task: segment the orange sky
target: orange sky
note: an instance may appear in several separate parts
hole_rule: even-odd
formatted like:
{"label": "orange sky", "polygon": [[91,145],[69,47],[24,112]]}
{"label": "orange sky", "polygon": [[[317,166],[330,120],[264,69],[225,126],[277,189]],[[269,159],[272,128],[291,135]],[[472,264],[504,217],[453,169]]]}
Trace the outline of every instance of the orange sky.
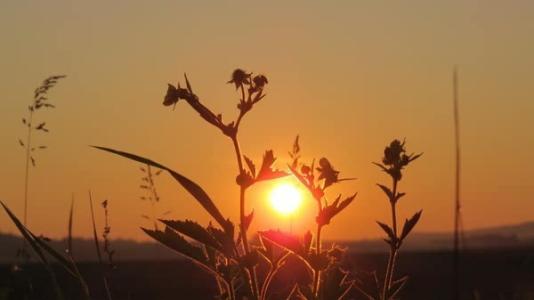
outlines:
{"label": "orange sky", "polygon": [[[57,109],[42,114],[52,132],[36,142],[50,147],[38,156],[38,167],[32,170],[29,217],[31,230],[54,237],[65,235],[71,193],[76,197],[75,235],[90,236],[87,191],[91,188],[97,200],[109,199],[113,237],[146,239],[138,227],[150,225],[139,217],[149,207],[140,200],[138,164],[91,149],[87,145],[104,145],[143,155],[171,166],[202,185],[215,200],[225,215],[237,220],[238,190],[234,182],[236,168],[231,141],[203,121],[182,102],[174,111],[161,105],[167,82],[176,83],[186,71],[201,101],[228,119],[236,114],[237,93],[225,83],[236,66],[268,75],[267,97],[245,118],[240,138],[244,153],[259,163],[264,150],[272,148],[279,157],[278,167],[284,167],[294,136],[299,133],[305,159],[327,156],[343,176],[355,176],[359,180],[342,184],[337,190],[344,193],[360,192],[355,202],[323,232],[327,238],[370,238],[382,234],[373,220],[389,218],[386,200],[374,184],[389,179],[370,163],[381,158],[383,148],[391,139],[406,137],[409,151],[426,153],[409,168],[399,188],[408,193],[399,206],[402,219],[422,207],[425,211],[416,231],[444,231],[452,228],[453,168],[451,73],[453,65],[459,65],[464,173],[464,224],[469,228],[534,220],[532,165],[534,158],[534,107],[532,81],[534,77],[534,4],[530,1],[444,1],[440,3],[424,1],[397,2],[381,1],[289,1],[196,1],[187,5],[172,1],[98,1],[82,2],[60,1],[2,1],[0,8],[1,53],[0,58],[0,128],[2,156],[0,196],[17,214],[22,215],[24,155],[16,140],[25,133],[20,121],[36,87],[49,74],[68,74],[51,94]],[[165,175],[157,181],[162,199],[161,210],[171,209],[173,218],[195,218],[205,224],[210,220],[197,203]],[[254,207],[258,217],[256,229],[288,225],[264,205],[270,186],[260,185],[251,190],[249,207]],[[305,214],[294,223],[298,231],[312,224],[313,216]],[[4,213],[0,215],[0,231],[15,231]]]}

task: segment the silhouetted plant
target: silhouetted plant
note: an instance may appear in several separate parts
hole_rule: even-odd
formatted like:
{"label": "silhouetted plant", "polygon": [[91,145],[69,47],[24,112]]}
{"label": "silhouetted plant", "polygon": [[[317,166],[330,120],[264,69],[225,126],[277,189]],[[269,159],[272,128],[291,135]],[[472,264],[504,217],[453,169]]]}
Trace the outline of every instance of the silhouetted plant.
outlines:
{"label": "silhouetted plant", "polygon": [[[142,181],[140,188],[145,194],[139,197],[141,200],[149,202],[151,214],[150,215],[142,214],[141,217],[152,222],[154,225],[154,229],[158,231],[158,213],[156,211],[156,204],[160,202],[160,197],[155,184],[155,178],[161,174],[162,170],[157,170],[155,173],[150,165],[146,165],[139,168],[143,174]],[[166,211],[159,215],[161,217],[168,215],[171,211]]]}
{"label": "silhouetted plant", "polygon": [[[386,241],[390,248],[388,263],[382,285],[374,272],[369,277],[369,286],[363,278],[357,283],[343,267],[343,260],[346,250],[334,244],[325,250],[322,244],[322,231],[336,216],[353,202],[357,194],[331,197],[329,188],[336,184],[353,178],[340,178],[340,173],[327,158],[321,157],[317,163],[302,163],[298,135],[289,154],[292,161],[288,164],[289,173],[273,167],[276,159],[272,150],[265,151],[261,164],[258,169],[253,160],[243,154],[238,139],[239,128],[244,117],[260,101],[265,97],[264,90],[269,80],[263,75],[255,75],[237,68],[228,83],[233,84],[240,95],[237,119],[224,123],[221,114],[215,114],[201,102],[194,92],[188,79],[184,74],[186,87],[169,85],[162,105],[175,107],[180,101],[185,102],[207,122],[217,128],[232,141],[237,163],[236,183],[239,188],[239,220],[237,233],[233,221],[223,216],[210,196],[196,183],[172,169],[144,157],[108,148],[95,146],[95,148],[116,154],[146,165],[140,169],[144,172],[142,188],[147,194],[141,198],[150,201],[152,208],[160,199],[153,179],[165,170],[208,212],[215,222],[203,226],[192,220],[177,220],[157,219],[165,226],[162,231],[158,227],[154,210],[150,219],[154,222],[154,229],[141,228],[146,234],[182,255],[213,275],[218,286],[220,299],[268,299],[270,283],[289,258],[294,255],[304,263],[312,277],[307,284],[296,284],[289,290],[288,299],[343,299],[354,286],[370,299],[377,300],[395,299],[407,280],[407,276],[393,281],[399,251],[403,242],[419,221],[422,211],[418,212],[405,221],[402,230],[398,230],[396,204],[406,194],[398,191],[398,184],[402,178],[404,168],[422,155],[406,154],[405,143],[395,140],[387,146],[381,163],[374,163],[392,178],[392,186],[377,184],[387,196],[391,207],[392,219],[391,226],[381,222],[377,223],[387,234]],[[309,230],[302,236],[274,230],[259,231],[257,245],[248,240],[248,232],[254,216],[254,211],[246,208],[246,191],[258,182],[280,178],[293,174],[310,193],[317,206],[315,221],[315,238]],[[89,299],[89,291],[73,259],[72,248],[73,200],[69,214],[67,248],[66,255],[57,252],[48,245],[46,238],[35,236],[4,204],[0,202],[25,239],[29,243],[49,272],[58,299],[62,299],[62,293],[46,254],[52,257],[79,281],[85,298]],[[107,199],[101,203],[104,211],[103,248],[100,247],[91,194],[89,194],[94,241],[107,298],[111,299],[108,277],[114,266],[113,259],[114,252],[111,248],[109,238],[111,230]],[[42,107],[52,107],[44,95],[62,76],[51,76],[36,90],[34,104],[29,108],[30,116],[22,121],[29,127],[27,144],[20,142],[27,150],[27,162],[35,163],[31,146],[31,130],[48,131],[43,123],[32,127],[34,112]],[[262,263],[267,266],[264,276],[258,277],[255,269]],[[26,195],[28,184],[28,171],[26,177]],[[27,206],[27,197],[25,197],[25,219]],[[109,264],[104,264],[103,253]]]}
{"label": "silhouetted plant", "polygon": [[334,245],[328,250],[321,249],[321,237],[322,229],[331,222],[333,218],[354,201],[356,193],[343,199],[340,194],[332,202],[327,200],[326,192],[328,188],[337,183],[347,180],[351,180],[354,178],[339,178],[339,171],[335,170],[327,158],[322,157],[319,161],[319,166],[315,167],[315,160],[311,164],[299,163],[300,153],[299,137],[297,135],[290,155],[292,161],[289,167],[292,173],[307,189],[313,197],[317,205],[315,244],[312,248],[312,235],[309,231],[301,238],[277,231],[260,232],[260,236],[270,240],[295,254],[303,261],[313,274],[313,280],[311,286],[295,286],[289,296],[297,298],[299,294],[309,299],[341,299],[351,288],[354,283],[346,278],[347,272],[341,268],[340,263],[345,250]]}
{"label": "silhouetted plant", "polygon": [[104,211],[104,222],[105,222],[103,231],[102,236],[104,244],[103,245],[103,250],[107,257],[108,262],[110,269],[114,269],[113,255],[114,257],[115,252],[111,247],[109,236],[111,232],[111,226],[109,222],[108,200],[104,200],[101,204],[102,207]]}
{"label": "silhouetted plant", "polygon": [[[93,206],[92,195],[91,191],[89,191],[89,200],[91,217],[92,223],[93,235],[93,239],[95,243],[95,247],[100,271],[102,278],[107,300],[111,300],[112,298],[110,290],[110,286],[108,278],[109,277],[109,273],[114,266],[112,260],[113,253],[110,254],[110,248],[108,238],[111,229],[108,223],[107,200],[101,203],[104,207],[105,213],[105,224],[103,233],[104,241],[104,248],[105,249],[101,250],[100,243],[98,237],[97,229]],[[108,254],[108,263],[107,267],[104,263],[104,260],[102,256],[102,251]]]}
{"label": "silhouetted plant", "polygon": [[[26,137],[24,141],[20,137],[18,140],[19,145],[24,149],[25,153],[24,191],[24,203],[22,223],[25,228],[27,226],[28,216],[29,181],[30,177],[31,166],[36,168],[36,156],[37,152],[48,148],[44,145],[35,146],[33,137],[36,132],[48,133],[49,131],[44,121],[36,121],[35,116],[42,110],[55,107],[48,98],[48,91],[55,86],[59,79],[66,77],[65,75],[57,75],[55,76],[50,76],[43,81],[40,86],[35,89],[32,101],[28,107],[27,116],[22,118],[22,123],[26,128]],[[21,247],[17,249],[16,256],[17,260],[21,260],[27,263],[30,259],[30,254],[27,248],[27,242],[24,238]],[[13,265],[13,270],[20,270],[18,265],[19,261]]]}
{"label": "silhouetted plant", "polygon": [[[142,228],[148,235],[193,261],[201,267],[214,275],[220,288],[220,298],[236,299],[240,298],[267,299],[270,281],[284,264],[287,257],[292,253],[302,258],[314,273],[313,283],[306,291],[310,298],[325,298],[320,295],[332,295],[331,291],[326,290],[336,284],[321,284],[321,279],[326,279],[321,274],[333,268],[334,253],[341,252],[340,248],[334,247],[329,250],[321,250],[321,230],[337,214],[351,203],[355,195],[349,197],[341,201],[341,195],[329,205],[324,195],[324,191],[333,184],[343,180],[338,178],[339,172],[334,169],[326,158],[321,159],[317,168],[312,165],[302,167],[310,170],[302,173],[294,169],[297,165],[300,148],[296,139],[291,155],[294,160],[291,167],[294,175],[298,177],[313,194],[318,204],[317,225],[317,235],[314,248],[311,247],[312,235],[308,232],[302,241],[288,234],[275,231],[260,232],[258,245],[250,245],[247,232],[255,213],[246,209],[246,191],[257,182],[288,176],[287,172],[275,169],[273,165],[276,159],[272,150],[265,151],[261,165],[257,168],[252,159],[242,154],[238,139],[240,125],[245,115],[260,101],[265,97],[264,90],[268,82],[266,76],[252,74],[237,68],[233,73],[229,83],[234,85],[241,97],[237,106],[239,112],[235,121],[225,123],[221,114],[216,114],[200,102],[199,98],[194,92],[188,79],[185,75],[185,88],[169,84],[163,105],[175,107],[181,101],[185,102],[192,108],[207,122],[217,128],[233,142],[238,171],[235,179],[240,191],[239,202],[239,230],[237,236],[234,231],[234,224],[222,215],[213,201],[200,186],[172,169],[151,160],[132,154],[103,147],[95,147],[168,172],[194,197],[213,218],[218,226],[210,223],[206,228],[191,220],[160,220],[165,226],[165,230],[151,230]],[[262,261],[268,264],[268,270],[264,278],[263,284],[259,285],[255,267]],[[341,291],[340,296],[350,289],[351,282],[338,283],[337,289]],[[276,246],[284,248],[279,256],[273,250]],[[183,236],[190,238],[200,244],[189,243]]]}
{"label": "silhouetted plant", "polygon": [[[241,122],[246,114],[260,101],[265,97],[264,89],[268,81],[264,75],[254,75],[238,69],[233,72],[232,77],[228,83],[235,84],[236,90],[240,90],[241,97],[237,106],[239,113],[235,121],[224,123],[221,114],[216,114],[200,102],[198,97],[194,92],[186,75],[185,78],[186,89],[179,85],[175,86],[169,84],[163,104],[167,106],[174,106],[180,101],[184,101],[196,111],[207,122],[218,128],[226,136],[230,138],[233,144],[237,162],[238,172],[236,179],[240,192],[239,205],[240,211],[239,234],[235,235],[233,223],[222,215],[212,200],[202,188],[187,178],[169,168],[150,160],[132,154],[101,147],[97,148],[118,154],[159,169],[168,171],[204,208],[213,217],[220,227],[210,224],[206,228],[193,221],[187,220],[183,221],[159,220],[166,226],[164,231],[143,229],[150,236],[180,253],[215,275],[218,283],[225,287],[220,296],[235,299],[237,294],[258,299],[261,293],[258,286],[256,272],[256,266],[259,260],[258,251],[249,244],[247,231],[253,218],[253,212],[247,212],[245,205],[246,190],[256,182],[278,178],[288,174],[272,168],[275,158],[272,151],[266,151],[261,166],[257,171],[252,160],[242,155],[238,140],[238,134]],[[202,244],[200,247],[185,240],[181,234],[193,239]],[[237,280],[246,284],[238,286],[233,285]]]}
{"label": "silhouetted plant", "polygon": [[[0,203],[25,240],[26,240],[37,255],[40,261],[45,267],[51,279],[55,297],[58,300],[65,299],[49,258],[52,258],[71,275],[77,280],[81,288],[82,298],[88,300],[90,299],[89,290],[85,280],[82,276],[76,264],[72,258],[71,251],[67,251],[65,255],[53,249],[48,243],[51,240],[43,236],[37,236],[26,227],[4,203],[0,201]],[[72,223],[72,209],[69,218],[69,228]]]}
{"label": "silhouetted plant", "polygon": [[36,165],[35,152],[41,150],[48,148],[44,145],[34,146],[32,138],[34,132],[40,132],[47,133],[50,131],[47,127],[44,121],[37,122],[35,126],[35,117],[37,113],[43,109],[53,108],[55,107],[48,98],[48,91],[55,86],[59,79],[65,78],[65,75],[57,75],[55,76],[51,76],[45,79],[40,86],[35,89],[32,103],[28,107],[28,117],[22,118],[22,122],[25,127],[27,127],[27,133],[26,140],[19,139],[20,146],[24,148],[26,156],[25,169],[24,192],[24,206],[23,223],[25,227],[27,224],[28,199],[30,168],[30,163],[34,168]]}
{"label": "silhouetted plant", "polygon": [[374,162],[379,168],[390,176],[392,180],[392,184],[391,188],[381,184],[377,184],[387,197],[390,204],[392,221],[390,226],[382,222],[376,221],[387,236],[385,241],[389,246],[390,250],[388,262],[383,283],[380,288],[376,274],[373,274],[376,284],[377,291],[369,290],[365,291],[363,287],[359,289],[371,299],[379,299],[386,300],[395,298],[404,286],[408,278],[407,276],[394,280],[394,273],[399,251],[404,241],[420,219],[422,210],[416,213],[410,218],[405,220],[402,230],[398,231],[397,220],[397,213],[396,206],[399,200],[407,194],[398,191],[398,184],[402,178],[403,169],[423,154],[406,154],[405,143],[398,140],[393,140],[385,149],[381,164]]}

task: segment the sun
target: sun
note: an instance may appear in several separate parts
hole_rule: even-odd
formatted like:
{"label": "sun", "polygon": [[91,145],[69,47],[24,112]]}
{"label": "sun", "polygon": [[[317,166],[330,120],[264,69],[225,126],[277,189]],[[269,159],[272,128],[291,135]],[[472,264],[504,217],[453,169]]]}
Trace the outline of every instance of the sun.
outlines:
{"label": "sun", "polygon": [[302,199],[301,191],[292,184],[284,183],[274,187],[270,194],[270,203],[273,209],[279,213],[283,215],[288,215],[292,214],[300,207]]}

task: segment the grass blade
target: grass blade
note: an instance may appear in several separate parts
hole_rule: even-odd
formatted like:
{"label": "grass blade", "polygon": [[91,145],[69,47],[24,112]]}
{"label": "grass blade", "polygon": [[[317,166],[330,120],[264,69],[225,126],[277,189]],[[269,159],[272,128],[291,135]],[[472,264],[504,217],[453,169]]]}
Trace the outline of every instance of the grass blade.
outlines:
{"label": "grass blade", "polygon": [[68,232],[67,247],[67,251],[72,257],[72,237],[73,217],[73,213],[74,199],[74,195],[72,195],[72,197],[69,215],[68,226]]}
{"label": "grass blade", "polygon": [[221,252],[221,253],[225,253],[223,246],[203,227],[194,221],[188,220],[183,221],[179,220],[159,220],[163,223],[168,227],[178,232],[203,244]]}
{"label": "grass blade", "polygon": [[167,171],[192,195],[213,218],[226,230],[230,230],[231,226],[230,222],[224,218],[212,200],[202,188],[197,184],[189,179],[169,168],[149,159],[125,152],[104,147],[92,146],[92,147],[134,160],[141,163],[150,165]]}
{"label": "grass blade", "polygon": [[39,257],[49,274],[51,278],[55,293],[56,293],[56,299],[60,300],[64,299],[62,293],[56,277],[46,257],[36,242],[34,236],[20,221],[1,200],[0,203],[10,218],[23,236],[28,242]]}
{"label": "grass blade", "polygon": [[96,224],[93,206],[92,199],[92,195],[90,190],[89,193],[89,199],[90,209],[92,221],[93,233],[93,237],[95,244],[97,256],[99,263],[101,264],[103,263],[102,256],[101,252],[96,228]]}

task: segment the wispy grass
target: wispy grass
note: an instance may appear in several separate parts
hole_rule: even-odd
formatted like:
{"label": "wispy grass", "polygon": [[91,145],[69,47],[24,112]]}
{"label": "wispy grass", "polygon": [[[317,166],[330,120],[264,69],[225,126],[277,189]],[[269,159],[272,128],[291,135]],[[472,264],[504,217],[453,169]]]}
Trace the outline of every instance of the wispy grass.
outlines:
{"label": "wispy grass", "polygon": [[27,117],[22,118],[22,123],[27,129],[26,137],[25,141],[19,138],[19,145],[25,149],[25,166],[24,189],[24,202],[23,225],[27,226],[28,212],[28,198],[30,171],[30,164],[34,167],[37,165],[36,152],[47,148],[47,146],[43,145],[34,146],[33,135],[38,132],[47,133],[50,131],[45,121],[36,121],[37,113],[45,109],[55,108],[55,106],[48,97],[48,91],[57,84],[58,80],[67,77],[64,75],[57,75],[46,78],[41,85],[34,90],[34,94],[32,102],[28,107]]}
{"label": "wispy grass", "polygon": [[154,171],[152,167],[148,165],[141,166],[140,169],[143,174],[142,179],[141,177],[142,182],[140,188],[144,194],[140,198],[141,200],[149,203],[150,207],[150,215],[146,214],[142,214],[141,217],[152,222],[154,226],[154,230],[158,230],[158,217],[160,218],[167,215],[172,211],[166,211],[160,214],[156,211],[157,209],[157,205],[161,200],[156,186],[155,179],[161,174],[162,170],[158,170]]}
{"label": "wispy grass", "polygon": [[[90,209],[92,224],[93,240],[94,240],[97,257],[100,268],[100,271],[102,278],[107,300],[111,300],[112,298],[107,273],[108,273],[107,269],[104,264],[104,262],[97,231],[97,227],[96,222],[93,205],[92,194],[89,190],[89,199]],[[106,223],[107,225],[107,220]]]}

